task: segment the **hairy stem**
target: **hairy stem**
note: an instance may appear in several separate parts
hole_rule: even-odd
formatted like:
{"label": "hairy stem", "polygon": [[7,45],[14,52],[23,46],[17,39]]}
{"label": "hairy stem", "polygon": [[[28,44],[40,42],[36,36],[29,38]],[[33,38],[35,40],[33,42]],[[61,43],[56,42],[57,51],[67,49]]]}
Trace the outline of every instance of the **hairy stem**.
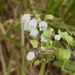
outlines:
{"label": "hairy stem", "polygon": [[21,75],[25,75],[25,69],[24,66],[25,68],[24,62],[25,64],[25,56],[24,43],[24,29],[22,21],[21,24],[21,42],[22,46],[21,51]]}
{"label": "hairy stem", "polygon": [[39,75],[44,75],[45,71],[46,63],[42,63]]}

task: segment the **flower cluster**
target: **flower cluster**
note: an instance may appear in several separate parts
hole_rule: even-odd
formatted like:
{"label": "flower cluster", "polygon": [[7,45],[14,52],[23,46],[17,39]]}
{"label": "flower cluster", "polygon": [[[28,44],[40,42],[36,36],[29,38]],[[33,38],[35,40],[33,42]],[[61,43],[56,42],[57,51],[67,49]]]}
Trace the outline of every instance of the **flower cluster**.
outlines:
{"label": "flower cluster", "polygon": [[[43,62],[47,63],[49,61],[53,63],[54,61],[54,60],[58,59],[59,60],[55,62],[58,62],[59,65],[60,61],[62,63],[61,66],[63,70],[64,66],[64,63],[68,62],[72,60],[74,58],[75,61],[75,50],[74,52],[75,48],[75,38],[70,35],[71,33],[66,32],[68,31],[61,31],[59,28],[57,32],[52,28],[48,25],[47,20],[51,20],[55,20],[53,15],[47,14],[49,15],[45,15],[44,19],[42,20],[41,21],[40,14],[36,14],[35,17],[33,15],[29,14],[24,14],[26,15],[23,15],[21,20],[24,27],[24,30],[28,32],[29,32],[29,36],[33,38],[30,38],[29,42],[32,46],[34,50],[35,51],[32,51],[28,52],[26,57],[28,61],[30,61],[31,66],[32,64],[34,65],[38,65],[38,64]],[[49,22],[51,25],[53,21],[51,23]],[[37,36],[38,35],[40,36]]]}
{"label": "flower cluster", "polygon": [[[45,20],[43,21],[38,16],[36,18],[33,15],[30,14],[25,14],[25,15],[23,15],[21,20],[22,20],[22,24],[23,24],[24,28],[25,31],[27,31],[31,33],[29,34],[31,37],[36,38],[39,33],[39,32],[44,32],[41,34],[40,40],[41,42],[46,43],[48,42],[48,38],[47,39],[45,35],[47,35],[47,32],[49,32],[49,31],[46,31],[48,27],[48,23],[46,22],[47,19],[51,19],[52,20],[54,18],[53,15],[47,15],[47,16],[45,16]],[[35,56],[35,52],[30,52],[27,54],[27,60],[29,60],[29,61],[31,60],[34,59]],[[34,45],[33,47],[35,47],[38,46],[38,42],[36,41],[36,43],[34,42],[34,44],[33,44],[33,41],[32,42],[33,45]],[[39,18],[39,21],[38,21],[38,18]],[[53,31],[53,29],[50,30]],[[42,48],[43,46],[41,47]],[[49,17],[49,16],[51,16]],[[35,44],[35,45],[34,45]]]}
{"label": "flower cluster", "polygon": [[[38,49],[36,48],[40,47],[40,52],[35,52],[39,50],[32,51],[27,53],[27,57],[26,57],[28,61],[33,61],[31,60],[36,59],[37,56],[39,58],[36,60],[43,61],[47,61],[43,57],[44,55],[46,58],[47,59],[53,59],[49,56],[53,54],[54,55],[59,55],[57,56],[59,57],[55,56],[56,57],[61,61],[65,62],[69,60],[71,56],[71,51],[67,49],[68,46],[71,47],[75,46],[75,42],[73,38],[68,34],[69,33],[65,31],[65,32],[60,31],[60,28],[57,33],[56,35],[55,30],[48,25],[47,20],[53,20],[54,18],[54,16],[53,15],[49,15],[49,14],[44,17],[44,20],[41,20],[40,15],[35,15],[35,18],[33,15],[29,14],[25,14],[24,16],[23,14],[21,21],[22,19],[22,23],[24,27],[25,32],[26,31],[29,32],[30,37],[32,37],[32,40],[31,38],[30,43],[34,49]],[[63,42],[66,42],[67,44],[66,46]],[[41,44],[37,43],[40,41]],[[74,55],[72,52],[73,56],[74,56]],[[43,55],[42,58],[41,55],[42,55]],[[64,48],[66,49],[61,49]],[[40,36],[37,36],[38,35]]]}
{"label": "flower cluster", "polygon": [[23,14],[22,21],[22,22],[24,26],[24,30],[30,32],[30,36],[34,38],[38,35],[39,32],[37,28],[39,27],[39,30],[42,31],[46,30],[48,25],[47,26],[47,22],[43,21],[40,21],[38,24],[38,20],[37,22],[36,18],[32,17],[34,16],[30,14],[25,14],[24,16]]}

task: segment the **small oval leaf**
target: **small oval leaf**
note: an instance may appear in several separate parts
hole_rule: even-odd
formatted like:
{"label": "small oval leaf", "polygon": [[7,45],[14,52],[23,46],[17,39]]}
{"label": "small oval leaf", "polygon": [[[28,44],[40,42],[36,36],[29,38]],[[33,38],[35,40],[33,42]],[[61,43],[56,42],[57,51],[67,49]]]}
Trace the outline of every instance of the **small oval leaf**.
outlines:
{"label": "small oval leaf", "polygon": [[45,16],[44,20],[53,20],[54,18],[54,16],[49,14]]}
{"label": "small oval leaf", "polygon": [[37,48],[38,46],[38,41],[34,39],[35,40],[30,40],[30,42],[34,48]]}

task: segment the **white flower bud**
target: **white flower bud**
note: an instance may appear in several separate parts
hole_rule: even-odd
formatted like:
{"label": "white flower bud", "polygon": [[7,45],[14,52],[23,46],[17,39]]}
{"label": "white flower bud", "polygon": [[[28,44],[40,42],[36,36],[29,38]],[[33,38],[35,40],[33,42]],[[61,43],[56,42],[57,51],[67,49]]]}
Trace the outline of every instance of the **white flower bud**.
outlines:
{"label": "white flower bud", "polygon": [[62,38],[61,37],[60,35],[55,35],[54,39],[58,41]]}
{"label": "white flower bud", "polygon": [[30,36],[34,38],[38,35],[38,30],[36,29],[32,30],[31,29]]}
{"label": "white flower bud", "polygon": [[46,30],[48,26],[47,23],[48,22],[42,21],[39,23],[39,27],[40,31]]}
{"label": "white flower bud", "polygon": [[41,50],[44,51],[47,49],[43,46],[41,46]]}
{"label": "white flower bud", "polygon": [[29,52],[27,55],[27,60],[31,61],[32,60],[34,59],[35,55],[35,53],[33,52]]}
{"label": "white flower bud", "polygon": [[42,34],[41,36],[41,42],[47,42],[47,39],[44,38]]}

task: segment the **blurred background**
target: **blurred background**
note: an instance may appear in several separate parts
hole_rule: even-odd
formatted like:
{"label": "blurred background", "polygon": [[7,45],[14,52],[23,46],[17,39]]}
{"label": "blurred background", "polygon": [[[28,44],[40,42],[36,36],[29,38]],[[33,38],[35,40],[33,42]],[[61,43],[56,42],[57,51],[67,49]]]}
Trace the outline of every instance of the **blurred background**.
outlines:
{"label": "blurred background", "polygon": [[[21,48],[21,36],[20,38],[21,32],[21,20],[20,20],[22,15],[26,13],[29,13],[35,15],[33,14],[37,14],[37,13],[42,15],[43,16],[47,14],[51,14],[55,16],[55,21],[51,22],[50,25],[52,27],[56,29],[60,29],[59,28],[63,30],[63,29],[68,31],[69,32],[75,32],[75,0],[0,0],[0,75],[6,75],[7,72],[8,74],[9,75],[21,75],[20,72],[21,66],[21,62],[20,57],[21,59],[21,52],[20,54]],[[48,75],[69,75],[67,74],[66,73],[61,71],[61,69],[59,69],[49,64],[46,65],[45,73],[43,74]],[[40,67],[42,65],[34,66],[36,67],[31,67],[26,63],[24,63],[25,68],[25,72],[26,74],[24,75],[39,75]]]}

